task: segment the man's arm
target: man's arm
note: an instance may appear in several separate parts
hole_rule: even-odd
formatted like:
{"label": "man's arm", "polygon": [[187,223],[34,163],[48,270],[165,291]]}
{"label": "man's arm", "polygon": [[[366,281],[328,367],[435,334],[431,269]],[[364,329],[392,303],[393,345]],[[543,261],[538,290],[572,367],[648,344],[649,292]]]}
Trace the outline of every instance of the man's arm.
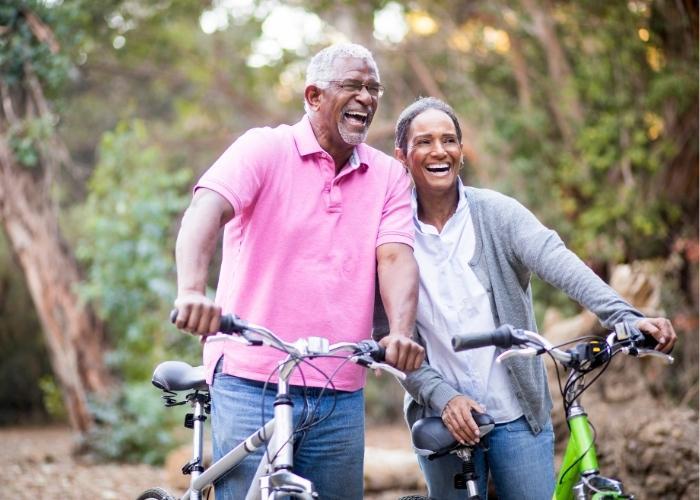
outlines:
{"label": "man's arm", "polygon": [[221,311],[205,293],[208,270],[216,245],[220,228],[233,218],[234,212],[229,202],[219,194],[206,188],[197,189],[190,205],[184,214],[176,244],[176,257],[178,294],[174,304],[179,313],[175,323],[177,327],[197,335],[206,335],[218,331]]}
{"label": "man's arm", "polygon": [[414,330],[418,295],[418,270],[411,246],[400,243],[387,243],[379,246],[376,251],[377,261],[377,270],[380,292],[388,320],[390,331],[379,343],[386,349],[386,361],[403,371],[412,371],[419,368],[424,358],[424,351],[422,347],[411,339]]}

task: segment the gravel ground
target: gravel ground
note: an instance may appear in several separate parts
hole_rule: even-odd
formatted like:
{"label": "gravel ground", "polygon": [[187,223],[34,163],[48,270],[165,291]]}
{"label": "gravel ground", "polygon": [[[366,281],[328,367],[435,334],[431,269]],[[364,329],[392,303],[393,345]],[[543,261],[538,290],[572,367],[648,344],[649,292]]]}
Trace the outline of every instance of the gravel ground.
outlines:
{"label": "gravel ground", "polygon": [[[110,499],[134,499],[144,489],[157,485],[172,489],[167,483],[165,469],[144,465],[114,464],[93,464],[74,459],[70,453],[73,443],[70,431],[67,427],[13,427],[0,429],[0,481],[3,485],[1,497],[14,500],[63,499],[77,500]],[[402,426],[368,429],[367,444],[380,442],[390,448],[406,449],[408,442],[407,433]],[[365,495],[366,500],[394,500],[403,494],[417,494],[413,492],[390,491]]]}

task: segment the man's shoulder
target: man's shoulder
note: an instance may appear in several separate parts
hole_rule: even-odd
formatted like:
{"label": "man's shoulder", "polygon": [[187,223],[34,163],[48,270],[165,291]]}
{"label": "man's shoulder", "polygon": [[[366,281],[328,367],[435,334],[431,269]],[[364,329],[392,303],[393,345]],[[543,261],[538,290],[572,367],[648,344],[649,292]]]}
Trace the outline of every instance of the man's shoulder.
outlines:
{"label": "man's shoulder", "polygon": [[288,125],[279,125],[274,127],[266,126],[254,127],[247,130],[237,137],[231,145],[229,149],[237,154],[242,154],[250,158],[275,158],[279,156],[280,152],[289,149],[289,146],[294,143],[292,127]]}
{"label": "man's shoulder", "polygon": [[264,126],[254,127],[247,130],[240,135],[239,140],[244,139],[252,140],[281,139],[287,138],[292,139],[293,137],[293,126],[286,124],[280,124],[276,126]]}
{"label": "man's shoulder", "polygon": [[375,168],[393,170],[393,169],[404,170],[404,168],[398,160],[382,151],[371,146],[365,143],[362,143],[357,146],[357,150],[360,162],[365,163],[371,168]]}

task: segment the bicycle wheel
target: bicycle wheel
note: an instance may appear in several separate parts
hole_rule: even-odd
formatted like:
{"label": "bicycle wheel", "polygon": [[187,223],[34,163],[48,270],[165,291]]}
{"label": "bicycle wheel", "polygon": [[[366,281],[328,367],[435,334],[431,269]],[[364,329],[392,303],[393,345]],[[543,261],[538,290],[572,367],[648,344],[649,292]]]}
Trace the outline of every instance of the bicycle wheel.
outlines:
{"label": "bicycle wheel", "polygon": [[171,495],[165,490],[161,488],[157,487],[156,488],[152,488],[145,491],[139,496],[138,495],[137,500],[176,500],[176,498]]}

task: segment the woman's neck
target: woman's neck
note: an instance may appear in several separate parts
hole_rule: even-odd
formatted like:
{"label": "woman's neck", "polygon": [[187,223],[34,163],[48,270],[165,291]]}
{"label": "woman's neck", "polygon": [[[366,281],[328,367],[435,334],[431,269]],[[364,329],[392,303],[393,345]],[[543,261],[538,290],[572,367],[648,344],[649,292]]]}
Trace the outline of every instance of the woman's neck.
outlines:
{"label": "woman's neck", "polygon": [[418,211],[418,219],[422,222],[434,226],[440,233],[447,222],[456,211],[459,199],[456,185],[448,193],[428,193],[417,191]]}

